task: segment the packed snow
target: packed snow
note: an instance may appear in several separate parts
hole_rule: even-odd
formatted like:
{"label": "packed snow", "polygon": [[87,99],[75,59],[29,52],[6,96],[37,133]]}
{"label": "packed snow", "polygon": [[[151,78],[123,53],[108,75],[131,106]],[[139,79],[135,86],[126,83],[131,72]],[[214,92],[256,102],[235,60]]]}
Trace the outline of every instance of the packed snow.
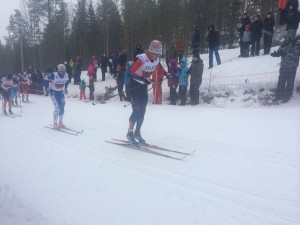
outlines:
{"label": "packed snow", "polygon": [[[31,104],[23,104],[23,108],[12,108],[16,114],[21,113],[22,117],[10,118],[0,115],[1,139],[0,156],[0,225],[139,225],[269,225],[300,225],[300,125],[300,94],[296,90],[300,85],[299,73],[297,74],[293,98],[286,104],[271,106],[261,105],[260,96],[276,86],[280,59],[267,56],[252,57],[245,59],[237,57],[239,49],[220,51],[222,65],[204,71],[204,79],[200,89],[202,98],[209,95],[214,97],[208,102],[203,100],[199,106],[168,106],[168,86],[163,83],[163,93],[164,101],[162,105],[151,105],[152,95],[149,90],[149,101],[142,133],[147,142],[179,151],[186,152],[198,151],[183,160],[179,161],[104,142],[113,138],[125,139],[131,107],[116,97],[103,104],[92,105],[91,102],[78,101],[79,89],[76,85],[69,85],[69,94],[66,98],[65,125],[78,130],[84,129],[83,133],[75,136],[44,128],[52,122],[53,106],[49,97],[30,95]],[[96,95],[104,94],[106,87],[114,87],[116,83],[108,73],[106,82],[96,82]],[[201,55],[207,69],[208,65],[208,55]],[[162,152],[169,155],[178,156],[177,154]],[[102,76],[98,69],[98,77]]]}

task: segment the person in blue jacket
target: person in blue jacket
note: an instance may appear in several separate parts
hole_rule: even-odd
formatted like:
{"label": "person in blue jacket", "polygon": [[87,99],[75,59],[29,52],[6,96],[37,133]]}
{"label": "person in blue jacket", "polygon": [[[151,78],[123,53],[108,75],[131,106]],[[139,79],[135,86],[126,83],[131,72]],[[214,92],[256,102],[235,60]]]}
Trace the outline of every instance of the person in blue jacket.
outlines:
{"label": "person in blue jacket", "polygon": [[180,105],[183,106],[186,104],[186,97],[188,82],[188,75],[187,73],[188,69],[187,64],[187,60],[186,58],[182,58],[180,61],[180,68],[176,75],[179,79],[179,91]]}

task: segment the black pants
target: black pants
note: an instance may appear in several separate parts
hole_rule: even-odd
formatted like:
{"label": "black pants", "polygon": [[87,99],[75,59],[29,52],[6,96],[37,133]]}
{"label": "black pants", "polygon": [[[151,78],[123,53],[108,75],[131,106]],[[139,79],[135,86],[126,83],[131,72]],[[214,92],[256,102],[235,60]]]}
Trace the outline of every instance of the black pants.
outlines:
{"label": "black pants", "polygon": [[251,45],[251,55],[254,56],[254,53],[257,57],[259,55],[260,47],[260,45],[261,37],[255,37],[257,38],[253,38]]}
{"label": "black pants", "polygon": [[273,35],[265,34],[264,37],[264,54],[269,54],[270,52],[271,47],[272,45],[272,41]]}
{"label": "black pants", "polygon": [[177,85],[171,85],[170,88],[170,104],[175,105],[176,105],[177,95],[176,93]]}
{"label": "black pants", "polygon": [[276,95],[277,99],[280,99],[284,101],[288,101],[291,97],[293,95],[295,76],[296,76],[297,68],[280,68],[278,82],[277,86]]}
{"label": "black pants", "polygon": [[186,100],[187,86],[184,86],[180,85],[179,88],[179,96],[181,103],[179,104],[186,104]]}
{"label": "black pants", "polygon": [[89,82],[89,88],[90,92],[89,96],[89,100],[94,100],[94,90],[95,90],[94,86],[94,82],[95,81],[91,80]]}
{"label": "black pants", "polygon": [[241,56],[244,57],[249,57],[249,47],[251,43],[249,42],[242,42],[240,43],[241,51]]}
{"label": "black pants", "polygon": [[200,93],[199,88],[200,88],[200,84],[192,84],[191,82],[190,89],[190,93],[191,105],[195,105],[199,104],[199,97]]}
{"label": "black pants", "polygon": [[131,97],[131,102],[133,111],[129,119],[130,123],[134,126],[136,123],[136,131],[140,131],[141,127],[143,123],[146,110],[146,108],[148,101],[148,86],[144,84],[144,85],[139,83],[135,81],[131,81],[130,85],[129,85]]}
{"label": "black pants", "polygon": [[101,68],[102,76],[102,81],[105,81],[106,75],[105,77],[106,71],[106,69],[105,68]]}
{"label": "black pants", "polygon": [[121,75],[117,77],[118,95],[119,93],[120,101],[126,100],[126,97],[123,90],[124,88],[124,76]]}
{"label": "black pants", "polygon": [[94,82],[98,81],[97,80],[97,67],[95,67],[94,76]]}

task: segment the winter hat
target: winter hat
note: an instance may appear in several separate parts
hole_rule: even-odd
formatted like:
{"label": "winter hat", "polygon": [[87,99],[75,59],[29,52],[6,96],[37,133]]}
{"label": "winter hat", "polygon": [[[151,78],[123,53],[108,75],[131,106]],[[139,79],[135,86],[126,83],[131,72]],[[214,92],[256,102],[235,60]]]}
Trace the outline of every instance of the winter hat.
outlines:
{"label": "winter hat", "polygon": [[186,66],[187,62],[187,59],[186,58],[182,58],[180,61],[180,63],[184,63]]}
{"label": "winter hat", "polygon": [[62,71],[63,72],[64,71],[65,73],[66,69],[66,68],[64,64],[59,64],[57,67],[58,71]]}
{"label": "winter hat", "polygon": [[150,44],[149,49],[150,52],[156,53],[161,55],[162,53],[162,46],[161,42],[157,40],[153,40]]}
{"label": "winter hat", "polygon": [[214,31],[214,25],[212,24],[208,26],[208,31],[210,27],[211,29],[212,27],[212,31]]}
{"label": "winter hat", "polygon": [[194,51],[196,52],[193,52],[193,57],[200,58],[199,52],[198,51]]}

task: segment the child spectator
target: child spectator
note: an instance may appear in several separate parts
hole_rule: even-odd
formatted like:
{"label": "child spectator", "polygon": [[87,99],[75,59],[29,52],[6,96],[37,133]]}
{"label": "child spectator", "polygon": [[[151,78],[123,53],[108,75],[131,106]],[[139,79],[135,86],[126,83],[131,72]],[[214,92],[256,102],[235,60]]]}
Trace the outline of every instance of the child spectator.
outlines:
{"label": "child spectator", "polygon": [[182,58],[180,61],[180,68],[176,75],[179,79],[179,91],[180,105],[183,106],[186,104],[186,95],[188,83],[188,75],[187,73],[188,69],[187,64],[187,60],[186,58]]}
{"label": "child spectator", "polygon": [[90,91],[89,98],[89,100],[94,100],[94,89],[95,91],[94,84],[94,66],[92,61],[91,61],[88,68],[89,84],[88,86]]}
{"label": "child spectator", "polygon": [[86,83],[84,79],[83,78],[79,86],[80,92],[80,99],[78,100],[82,100],[82,99],[86,100],[85,89],[86,91]]}
{"label": "child spectator", "polygon": [[199,104],[199,96],[200,92],[199,89],[202,82],[203,66],[204,68],[203,62],[199,55],[199,53],[194,53],[191,66],[190,67],[187,73],[191,75],[190,82],[190,93],[191,105],[195,105]]}
{"label": "child spectator", "polygon": [[249,57],[249,47],[251,43],[252,35],[251,30],[250,32],[251,25],[249,24],[247,24],[241,38],[241,51],[242,57]]}
{"label": "child spectator", "polygon": [[240,23],[237,24],[238,28],[238,32],[240,33],[240,53],[239,57],[242,57],[243,56],[242,51],[243,51],[242,40],[243,35],[245,30],[246,30],[246,26],[251,24],[251,21],[247,13],[245,12],[242,17]]}

